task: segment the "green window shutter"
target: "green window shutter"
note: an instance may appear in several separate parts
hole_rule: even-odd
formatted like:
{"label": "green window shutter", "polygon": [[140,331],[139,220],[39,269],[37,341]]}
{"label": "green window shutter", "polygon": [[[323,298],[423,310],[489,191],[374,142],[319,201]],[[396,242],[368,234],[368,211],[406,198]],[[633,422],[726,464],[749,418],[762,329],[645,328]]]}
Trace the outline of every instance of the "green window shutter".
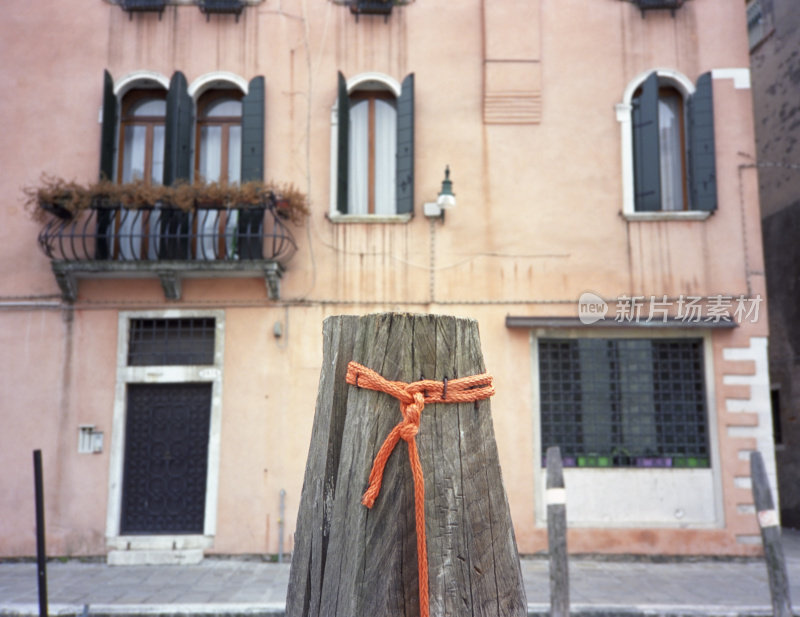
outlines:
{"label": "green window shutter", "polygon": [[[113,180],[115,164],[115,138],[117,126],[117,100],[113,90],[113,80],[107,69],[104,74],[103,97],[99,176],[101,180],[105,179]],[[101,260],[111,258],[111,233],[112,223],[114,219],[112,210],[100,208],[97,212],[97,232],[95,246],[95,259]]]}
{"label": "green window shutter", "polygon": [[633,126],[633,139],[635,211],[661,211],[659,124],[658,117],[658,78],[655,72],[650,74],[642,84],[640,96],[633,100],[632,122]]}
{"label": "green window shutter", "polygon": [[253,78],[250,82],[247,95],[242,99],[242,135],[241,182],[253,181],[264,181],[264,143],[265,113],[265,81],[263,76]]}
{"label": "green window shutter", "polygon": [[401,92],[397,102],[397,149],[396,172],[396,210],[398,214],[413,214],[414,198],[414,74],[412,73],[403,80]]}
{"label": "green window shutter", "polygon": [[691,206],[692,210],[713,211],[717,208],[715,153],[712,82],[710,73],[704,73],[698,80],[696,90],[689,100],[689,146],[690,190]]}
{"label": "green window shutter", "polygon": [[99,173],[101,179],[113,180],[114,176],[115,158],[115,138],[117,126],[117,99],[114,93],[113,80],[109,72],[105,70],[104,76],[102,118],[101,135],[100,168]]}
{"label": "green window shutter", "polygon": [[337,193],[336,198],[337,210],[343,214],[347,214],[348,198],[348,174],[349,152],[349,97],[345,78],[341,72],[338,72],[338,132],[337,155]]}
{"label": "green window shutter", "polygon": [[[167,107],[165,123],[165,152],[163,181],[165,185],[171,185],[180,180],[190,181],[191,177],[192,162],[191,157],[191,141],[193,125],[193,100],[189,94],[187,81],[182,72],[176,70],[171,79],[167,99]],[[189,235],[191,217],[190,213],[173,210],[163,210],[160,219],[161,230],[158,255],[159,259],[186,259],[190,256]]]}
{"label": "green window shutter", "polygon": [[191,158],[191,140],[193,124],[193,100],[189,94],[187,81],[182,72],[177,71],[172,76],[167,97],[167,108],[165,124],[165,155],[163,181],[165,185],[172,185],[178,180],[189,180],[191,176],[192,163]]}

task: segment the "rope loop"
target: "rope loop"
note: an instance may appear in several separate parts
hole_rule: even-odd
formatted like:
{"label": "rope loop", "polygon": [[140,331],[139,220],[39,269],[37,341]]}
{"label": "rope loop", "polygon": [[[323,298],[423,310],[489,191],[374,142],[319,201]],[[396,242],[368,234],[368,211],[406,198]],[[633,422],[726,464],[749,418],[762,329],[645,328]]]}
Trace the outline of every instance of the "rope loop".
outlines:
{"label": "rope loop", "polygon": [[380,492],[384,468],[394,448],[401,439],[408,444],[409,459],[414,483],[416,531],[417,540],[420,617],[429,617],[428,569],[424,511],[424,477],[415,438],[419,431],[422,412],[426,403],[450,403],[475,402],[492,396],[495,392],[492,377],[486,373],[469,377],[439,381],[421,379],[411,383],[387,380],[376,372],[351,360],[347,367],[346,382],[359,388],[365,388],[386,393],[399,401],[402,420],[390,431],[375,458],[369,477],[369,484],[362,498],[362,504],[371,509]]}

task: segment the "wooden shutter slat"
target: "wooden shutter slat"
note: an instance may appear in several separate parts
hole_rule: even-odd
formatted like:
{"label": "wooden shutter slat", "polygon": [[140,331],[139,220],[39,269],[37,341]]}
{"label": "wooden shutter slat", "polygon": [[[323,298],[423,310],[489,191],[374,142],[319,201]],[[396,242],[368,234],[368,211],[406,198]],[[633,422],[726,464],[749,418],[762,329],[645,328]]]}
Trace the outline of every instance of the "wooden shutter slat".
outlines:
{"label": "wooden shutter slat", "polygon": [[117,99],[114,93],[113,80],[109,72],[105,70],[104,75],[101,137],[100,168],[99,170],[100,179],[112,180],[114,177],[115,143],[117,124]]}
{"label": "wooden shutter slat", "polygon": [[242,100],[242,132],[241,145],[242,149],[241,172],[241,181],[263,181],[264,177],[265,82],[263,75],[252,79],[249,84],[248,93]]}
{"label": "wooden shutter slat", "polygon": [[[180,180],[190,181],[191,177],[192,160],[191,155],[191,138],[193,127],[193,100],[189,94],[187,81],[182,72],[176,70],[171,79],[167,99],[167,107],[165,123],[165,150],[163,180],[164,185],[171,185]],[[166,210],[161,212],[160,220],[161,232],[158,255],[160,259],[187,259],[190,255],[190,214],[173,210]]]}
{"label": "wooden shutter slat", "polygon": [[696,89],[689,101],[689,154],[691,205],[692,210],[711,211],[717,210],[715,149],[712,82],[710,73],[704,73],[698,80]]}
{"label": "wooden shutter slat", "polygon": [[337,194],[336,201],[337,209],[341,214],[346,214],[348,209],[348,176],[349,154],[349,115],[350,107],[346,81],[343,75],[340,71],[338,77],[338,132],[337,155]]}
{"label": "wooden shutter slat", "polygon": [[171,79],[167,99],[167,108],[165,124],[165,155],[163,180],[165,185],[172,185],[178,180],[191,180],[191,138],[193,122],[193,100],[189,94],[187,81],[182,72],[176,70]]}
{"label": "wooden shutter slat", "polygon": [[[113,80],[109,72],[105,69],[104,74],[100,155],[99,176],[101,180],[113,180],[115,164],[115,148],[117,124],[117,101],[113,86]],[[113,220],[113,212],[108,209],[99,209],[97,213],[97,232],[95,246],[95,259],[101,260],[108,259],[111,254],[111,227]]]}
{"label": "wooden shutter slat", "polygon": [[662,209],[661,201],[660,154],[658,111],[658,75],[653,71],[643,83],[640,96],[633,101],[632,121],[633,127],[634,180],[635,192],[635,211],[658,211]]}
{"label": "wooden shutter slat", "polygon": [[413,214],[414,198],[414,74],[412,73],[403,80],[400,95],[397,102],[397,130],[396,189],[396,213],[401,214]]}

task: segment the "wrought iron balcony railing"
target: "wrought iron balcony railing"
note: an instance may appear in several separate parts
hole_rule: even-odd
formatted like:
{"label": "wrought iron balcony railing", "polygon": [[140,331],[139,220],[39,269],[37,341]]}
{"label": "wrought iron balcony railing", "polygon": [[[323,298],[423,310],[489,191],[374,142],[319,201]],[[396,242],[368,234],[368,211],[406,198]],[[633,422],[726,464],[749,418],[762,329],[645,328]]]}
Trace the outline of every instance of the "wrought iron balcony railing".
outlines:
{"label": "wrought iron balcony railing", "polygon": [[351,13],[355,14],[357,20],[359,15],[383,15],[386,21],[391,13],[396,0],[350,0],[350,9]]}
{"label": "wrought iron balcony railing", "polygon": [[205,13],[208,21],[211,14],[235,14],[237,21],[245,6],[245,0],[198,0],[198,5],[201,12]]}
{"label": "wrought iron balcony railing", "polygon": [[123,10],[127,11],[132,19],[132,12],[159,12],[159,20],[168,0],[120,0],[119,2]]}
{"label": "wrought iron balcony railing", "polygon": [[49,258],[65,299],[75,301],[77,294],[76,278],[113,273],[139,276],[149,274],[160,277],[167,297],[173,299],[180,298],[180,280],[184,275],[211,276],[238,275],[246,271],[266,276],[270,298],[277,298],[283,266],[296,251],[296,242],[271,199],[268,203],[232,208],[209,205],[186,211],[166,205],[158,207],[127,208],[115,203],[98,203],[76,214],[50,209],[51,215],[41,231],[38,239],[40,247]]}
{"label": "wrought iron balcony railing", "polygon": [[631,0],[640,8],[643,17],[646,10],[661,9],[666,9],[671,10],[672,15],[674,16],[675,10],[681,8],[686,0]]}

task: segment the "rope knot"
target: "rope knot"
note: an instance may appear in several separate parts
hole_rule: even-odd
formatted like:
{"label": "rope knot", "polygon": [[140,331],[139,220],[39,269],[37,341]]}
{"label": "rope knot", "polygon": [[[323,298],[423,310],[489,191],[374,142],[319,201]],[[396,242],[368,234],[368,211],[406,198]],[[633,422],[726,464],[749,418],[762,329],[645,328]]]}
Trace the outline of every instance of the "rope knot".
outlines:
{"label": "rope knot", "polygon": [[369,485],[362,498],[362,504],[371,509],[380,491],[384,469],[389,457],[400,439],[407,441],[414,486],[419,584],[420,612],[422,617],[429,617],[428,591],[427,550],[425,536],[424,503],[424,481],[421,464],[415,438],[419,431],[421,414],[426,403],[455,403],[474,402],[494,395],[492,377],[487,374],[449,380],[450,398],[448,398],[448,380],[441,382],[426,380],[408,383],[387,380],[371,369],[351,361],[347,368],[346,380],[348,384],[389,394],[400,402],[400,409],[403,419],[392,429],[376,455],[369,476]]}
{"label": "rope knot", "polygon": [[415,437],[419,431],[419,423],[416,424],[410,421],[406,420],[399,425],[399,435],[404,441],[409,442],[413,441]]}
{"label": "rope knot", "polygon": [[[411,395],[413,398],[413,402],[407,404],[401,402],[401,412],[404,419],[403,426],[407,428],[402,429],[401,437],[407,442],[416,435],[419,429],[421,417],[421,413],[424,408],[425,403],[424,394],[420,392],[416,392]],[[408,433],[413,429],[413,434]]]}

